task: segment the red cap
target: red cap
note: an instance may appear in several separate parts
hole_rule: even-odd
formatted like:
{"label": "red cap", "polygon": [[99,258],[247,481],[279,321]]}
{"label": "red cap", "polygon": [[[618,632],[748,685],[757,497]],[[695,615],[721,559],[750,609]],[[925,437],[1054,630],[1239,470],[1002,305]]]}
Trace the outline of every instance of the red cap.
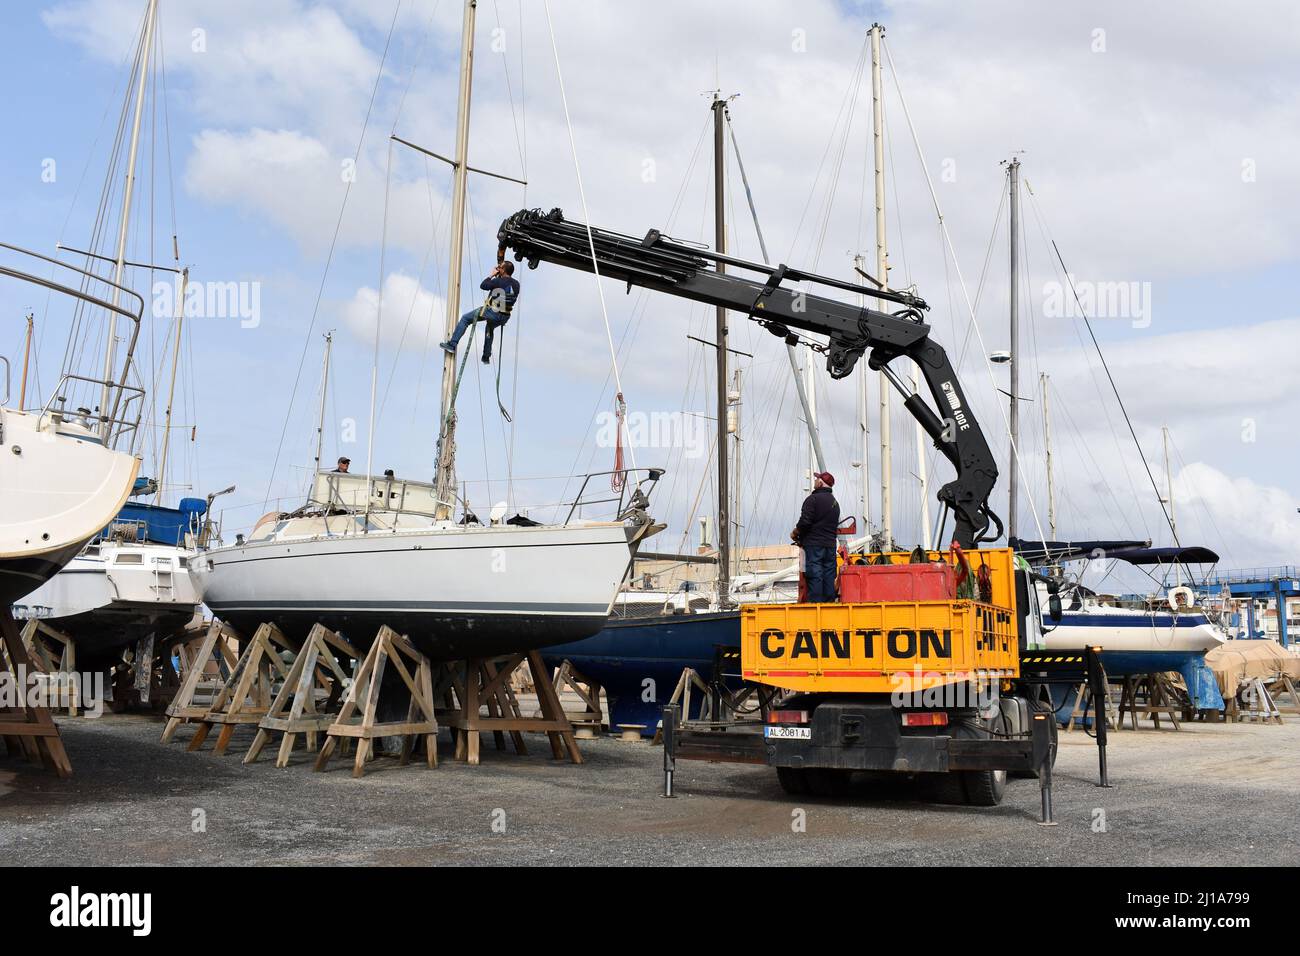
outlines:
{"label": "red cap", "polygon": [[835,480],[832,474],[828,472],[823,472],[821,473],[815,473],[814,477],[822,481],[827,487],[833,487]]}

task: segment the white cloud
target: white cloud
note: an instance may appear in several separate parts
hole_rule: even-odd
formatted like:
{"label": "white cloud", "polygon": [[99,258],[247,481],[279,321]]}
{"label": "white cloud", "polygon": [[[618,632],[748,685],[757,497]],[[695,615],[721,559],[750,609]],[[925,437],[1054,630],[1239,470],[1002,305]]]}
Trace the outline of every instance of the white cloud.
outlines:
{"label": "white cloud", "polygon": [[[380,337],[381,345],[388,348],[410,346],[413,351],[423,350],[426,341],[436,344],[441,339],[445,320],[445,299],[420,285],[415,277],[402,273],[390,273],[384,280]],[[342,306],[341,313],[345,324],[358,341],[368,345],[374,341],[375,321],[380,309],[380,294],[374,287],[362,287]]]}
{"label": "white cloud", "polygon": [[1234,477],[1204,462],[1193,462],[1174,476],[1174,495],[1180,527],[1180,537],[1186,543],[1199,543],[1189,539],[1184,527],[1184,522],[1207,540],[1218,539],[1219,545],[1230,552],[1222,556],[1239,565],[1258,566],[1294,564],[1300,533],[1300,498],[1278,487],[1261,483],[1247,477]]}

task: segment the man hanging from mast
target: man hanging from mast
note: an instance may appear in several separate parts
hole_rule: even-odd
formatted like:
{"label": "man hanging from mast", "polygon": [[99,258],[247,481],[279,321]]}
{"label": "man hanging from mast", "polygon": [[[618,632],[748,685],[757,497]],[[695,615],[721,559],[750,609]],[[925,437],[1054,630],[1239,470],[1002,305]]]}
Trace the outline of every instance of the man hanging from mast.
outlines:
{"label": "man hanging from mast", "polygon": [[440,344],[441,349],[455,356],[459,341],[474,322],[481,319],[485,325],[482,359],[483,365],[490,362],[495,331],[507,322],[520,292],[520,282],[513,277],[514,263],[504,259],[504,247],[498,250],[497,265],[479,287],[489,293],[483,305],[467,312],[461,316],[450,339]]}

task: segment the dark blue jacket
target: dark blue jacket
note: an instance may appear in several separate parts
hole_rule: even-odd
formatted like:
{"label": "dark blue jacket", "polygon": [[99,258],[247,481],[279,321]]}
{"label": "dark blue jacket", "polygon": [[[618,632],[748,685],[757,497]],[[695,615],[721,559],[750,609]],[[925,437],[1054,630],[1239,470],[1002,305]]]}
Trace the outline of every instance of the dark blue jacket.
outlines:
{"label": "dark blue jacket", "polygon": [[797,526],[799,546],[804,548],[813,547],[835,547],[837,543],[837,530],[840,520],[840,509],[830,488],[823,487],[813,491],[804,501]]}
{"label": "dark blue jacket", "polygon": [[513,276],[488,277],[480,284],[480,289],[489,292],[486,304],[487,308],[503,316],[509,316],[520,292],[520,283]]}

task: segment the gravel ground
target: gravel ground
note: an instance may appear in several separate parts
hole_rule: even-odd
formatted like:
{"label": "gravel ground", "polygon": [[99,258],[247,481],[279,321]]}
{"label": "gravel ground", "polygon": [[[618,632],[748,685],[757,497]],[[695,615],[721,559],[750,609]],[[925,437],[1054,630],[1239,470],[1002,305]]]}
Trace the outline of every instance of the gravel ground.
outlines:
{"label": "gravel ground", "polygon": [[[544,737],[528,735],[529,756],[497,752],[486,737],[481,766],[457,765],[445,751],[437,770],[380,758],[361,781],[351,778],[350,761],[337,758],[325,774],[312,773],[309,756],[299,749],[288,769],[275,770],[273,747],[252,767],[240,763],[253,731],[240,729],[226,757],[184,751],[192,731],[183,727],[169,746],[160,743],[161,722],[141,715],[107,715],[97,720],[64,720],[60,726],[76,773],[66,782],[15,759],[0,759],[0,859],[9,864],[399,864],[991,864],[1294,864],[1300,844],[1293,813],[1300,786],[1300,720],[1289,718],[1286,726],[1184,724],[1184,729],[1111,734],[1111,790],[1096,788],[1096,748],[1081,732],[1063,736],[1056,776],[1057,828],[1038,827],[1038,782],[1013,780],[1001,807],[986,809],[929,804],[913,784],[863,782],[843,801],[787,797],[767,767],[679,762],[676,800],[660,798],[662,751],[647,744],[608,739],[581,742],[584,766],[553,762]],[[199,810],[206,819],[204,832],[194,832]],[[1095,831],[1102,812],[1106,830]]]}

